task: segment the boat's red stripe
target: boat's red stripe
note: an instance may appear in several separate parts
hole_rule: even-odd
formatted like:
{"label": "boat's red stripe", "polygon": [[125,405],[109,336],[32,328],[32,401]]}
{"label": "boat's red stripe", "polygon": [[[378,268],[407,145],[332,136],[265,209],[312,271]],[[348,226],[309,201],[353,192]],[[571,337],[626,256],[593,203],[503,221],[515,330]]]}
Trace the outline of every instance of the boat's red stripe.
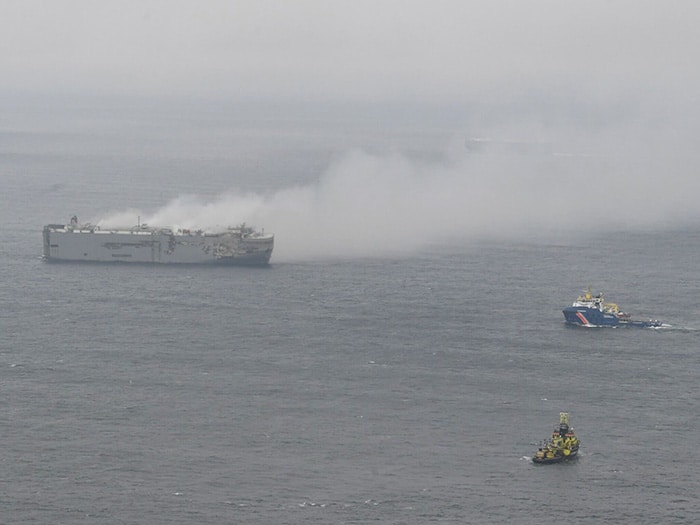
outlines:
{"label": "boat's red stripe", "polygon": [[588,325],[589,323],[585,317],[581,312],[576,312],[577,317],[581,320],[584,325]]}

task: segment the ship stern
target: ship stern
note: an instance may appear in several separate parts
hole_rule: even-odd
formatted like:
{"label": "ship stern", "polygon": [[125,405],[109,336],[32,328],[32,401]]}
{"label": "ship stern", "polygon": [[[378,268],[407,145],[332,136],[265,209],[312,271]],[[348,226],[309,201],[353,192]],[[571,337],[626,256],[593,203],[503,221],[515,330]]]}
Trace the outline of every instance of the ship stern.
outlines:
{"label": "ship stern", "polygon": [[43,229],[43,258],[48,260],[50,256],[50,228],[46,225]]}

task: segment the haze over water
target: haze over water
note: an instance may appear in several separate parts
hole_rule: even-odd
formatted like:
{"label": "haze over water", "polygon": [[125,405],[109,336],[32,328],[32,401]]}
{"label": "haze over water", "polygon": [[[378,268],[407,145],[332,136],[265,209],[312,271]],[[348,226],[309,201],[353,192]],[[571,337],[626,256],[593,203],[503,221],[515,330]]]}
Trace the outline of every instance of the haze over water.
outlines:
{"label": "haze over water", "polygon": [[[697,227],[613,228],[591,232],[524,228],[488,235],[447,229],[424,213],[425,224],[407,215],[407,228],[395,232],[389,207],[386,221],[356,224],[368,239],[361,242],[338,226],[353,216],[340,206],[329,224],[306,225],[296,217],[270,228],[280,209],[261,220],[273,201],[294,202],[285,177],[271,167],[250,169],[235,140],[223,159],[130,152],[131,137],[86,146],[90,133],[12,133],[13,146],[3,154],[5,168],[23,175],[6,184],[2,262],[9,276],[3,288],[1,373],[4,387],[5,495],[0,511],[22,523],[67,521],[177,523],[336,523],[357,522],[540,523],[544,519],[573,519],[581,524],[614,521],[691,523],[697,519],[697,479],[692,468],[695,449],[686,438],[694,434],[700,315],[696,299]],[[41,260],[41,224],[66,219],[73,213],[96,219],[126,202],[148,220],[189,209],[194,220],[214,216],[227,206],[238,221],[236,202],[249,206],[257,224],[277,234],[277,246],[270,269],[47,264]],[[449,153],[400,134],[389,152],[337,154],[327,125],[319,147],[298,148],[298,137],[316,133],[302,122],[295,133],[265,147],[273,164],[286,166],[300,194],[326,198],[308,173],[329,158],[338,165],[399,163],[422,166],[450,164]],[[560,311],[589,283],[636,316],[661,318],[673,326],[664,330],[567,329]],[[558,422],[558,411],[568,411],[583,443],[580,461],[570,466],[535,467],[528,458]],[[192,142],[223,143],[218,128],[193,132]],[[352,137],[381,151],[384,143],[360,132]],[[128,183],[104,174],[126,169],[133,175]],[[365,186],[346,176],[346,196]],[[542,153],[517,153],[526,164]],[[251,189],[248,193],[229,191],[232,182]],[[558,486],[556,502],[542,487]],[[237,133],[254,136],[258,128],[250,125]],[[334,182],[334,167],[319,175]]]}

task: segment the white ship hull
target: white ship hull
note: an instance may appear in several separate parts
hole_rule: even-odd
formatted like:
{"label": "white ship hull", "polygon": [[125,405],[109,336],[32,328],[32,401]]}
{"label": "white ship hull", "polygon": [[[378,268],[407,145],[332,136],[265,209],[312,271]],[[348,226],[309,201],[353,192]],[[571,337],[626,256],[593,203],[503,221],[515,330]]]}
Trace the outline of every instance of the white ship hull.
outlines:
{"label": "white ship hull", "polygon": [[274,235],[263,235],[245,227],[232,228],[220,233],[191,232],[187,230],[175,232],[168,229],[137,227],[130,229],[102,229],[88,225],[46,225],[43,231],[43,256],[48,261],[69,261],[176,264],[221,264],[244,265],[265,265],[269,263],[274,243]]}

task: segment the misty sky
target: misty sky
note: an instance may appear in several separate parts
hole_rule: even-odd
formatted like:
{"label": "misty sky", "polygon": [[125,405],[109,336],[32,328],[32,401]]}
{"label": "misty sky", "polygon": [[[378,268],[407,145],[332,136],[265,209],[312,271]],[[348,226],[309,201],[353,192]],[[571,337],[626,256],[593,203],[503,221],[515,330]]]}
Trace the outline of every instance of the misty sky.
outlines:
{"label": "misty sky", "polygon": [[692,0],[664,2],[639,0],[536,1],[470,0],[407,1],[403,0],[250,0],[145,0],[129,1],[99,0],[3,0],[0,21],[0,87],[3,91],[72,92],[240,97],[261,96],[347,100],[433,102],[437,100],[458,103],[509,98],[525,91],[598,100],[622,98],[643,99],[660,105],[692,103],[700,85],[696,56],[700,45],[700,4]]}
{"label": "misty sky", "polygon": [[[596,225],[582,216],[612,217],[620,227],[643,226],[700,218],[697,138],[700,131],[699,93],[700,3],[695,0],[658,1],[636,0],[428,0],[275,0],[119,0],[0,0],[0,101],[43,96],[141,97],[174,100],[265,101],[312,107],[316,104],[371,108],[377,114],[425,115],[439,107],[468,117],[455,143],[446,144],[444,161],[422,164],[388,151],[386,155],[352,150],[318,175],[318,183],[269,195],[223,195],[213,203],[187,197],[163,205],[152,217],[179,224],[196,219],[226,223],[231,209],[246,211],[246,219],[265,225],[278,235],[280,249],[293,244],[301,252],[310,248],[293,234],[323,225],[326,240],[373,251],[412,228],[418,239],[431,236],[437,224],[452,235],[514,231],[524,227]],[[482,152],[462,146],[474,137],[492,140]],[[521,142],[535,145],[535,155],[527,156],[512,145]],[[374,224],[382,224],[384,231],[368,236]],[[596,203],[582,214],[576,205]]]}

